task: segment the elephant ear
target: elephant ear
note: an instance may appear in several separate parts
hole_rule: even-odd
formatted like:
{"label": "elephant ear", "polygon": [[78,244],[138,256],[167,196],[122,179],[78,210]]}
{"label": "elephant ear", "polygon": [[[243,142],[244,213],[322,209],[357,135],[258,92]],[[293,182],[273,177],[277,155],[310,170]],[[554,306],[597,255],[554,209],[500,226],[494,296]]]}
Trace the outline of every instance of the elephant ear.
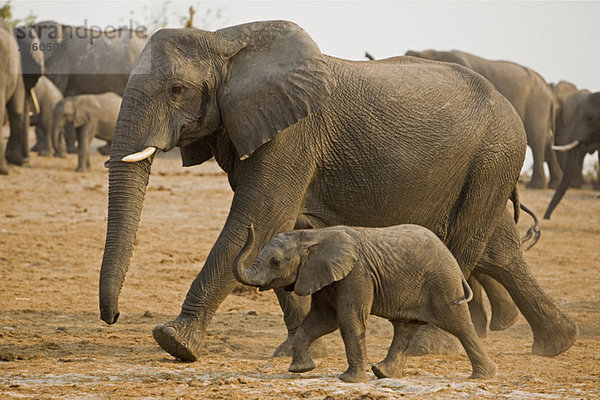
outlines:
{"label": "elephant ear", "polygon": [[307,244],[307,247],[309,252],[304,263],[300,266],[297,279],[293,290],[297,295],[304,296],[309,295],[332,283],[340,280],[347,276],[354,266],[358,259],[355,240],[343,229],[328,230],[315,235],[315,240]]}
{"label": "elephant ear", "polygon": [[303,29],[291,22],[279,21],[249,23],[220,30],[216,32],[231,41],[246,45],[228,60],[226,80],[218,95],[218,101],[224,126],[240,158],[244,159],[248,157],[259,147],[273,138],[281,131],[318,110],[328,99],[335,84],[335,80],[323,55],[318,47]]}

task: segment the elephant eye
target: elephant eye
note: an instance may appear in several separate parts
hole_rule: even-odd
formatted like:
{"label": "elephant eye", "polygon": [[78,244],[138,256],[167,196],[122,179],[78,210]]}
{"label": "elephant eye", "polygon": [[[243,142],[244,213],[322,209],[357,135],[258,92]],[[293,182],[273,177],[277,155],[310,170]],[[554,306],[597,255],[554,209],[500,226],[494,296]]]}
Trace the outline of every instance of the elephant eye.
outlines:
{"label": "elephant eye", "polygon": [[179,97],[180,97],[183,92],[183,86],[179,84],[172,84],[170,88],[170,93],[171,97],[175,99]]}
{"label": "elephant eye", "polygon": [[277,258],[272,258],[270,262],[272,267],[274,268],[278,268],[280,265],[280,260]]}

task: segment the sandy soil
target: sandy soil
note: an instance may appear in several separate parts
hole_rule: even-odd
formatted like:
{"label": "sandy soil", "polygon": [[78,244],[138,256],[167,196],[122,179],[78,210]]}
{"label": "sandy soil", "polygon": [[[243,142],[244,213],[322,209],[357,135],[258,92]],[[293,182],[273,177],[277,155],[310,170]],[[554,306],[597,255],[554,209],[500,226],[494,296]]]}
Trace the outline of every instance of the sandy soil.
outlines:
{"label": "sandy soil", "polygon": [[[61,159],[32,156],[29,167],[11,168],[10,175],[0,177],[0,392],[2,398],[65,398],[272,399],[291,398],[314,399],[375,399],[398,398],[433,399],[486,398],[526,399],[533,398],[600,398],[600,202],[590,188],[570,191],[550,221],[542,221],[542,241],[525,255],[541,285],[578,324],[581,337],[569,351],[552,359],[531,355],[532,333],[523,317],[507,331],[490,333],[484,343],[500,370],[494,380],[476,381],[467,379],[471,368],[464,354],[407,358],[404,378],[373,380],[364,384],[345,384],[336,378],[347,367],[339,332],[326,337],[331,357],[316,360],[317,369],[297,376],[287,372],[289,358],[272,359],[270,353],[286,336],[281,312],[272,292],[247,292],[230,295],[219,309],[209,329],[202,359],[194,363],[177,362],[155,344],[150,332],[154,325],[175,318],[193,277],[198,273],[226,218],[232,195],[225,176],[214,163],[183,170],[178,159],[161,158],[155,161],[138,234],[137,244],[120,301],[121,320],[111,328],[99,320],[97,290],[106,224],[107,174],[102,166],[105,156],[92,156],[92,173],[75,173],[76,155]],[[391,338],[391,324],[374,316],[370,319],[367,339],[370,362],[383,359]],[[521,199],[541,217],[553,191],[532,191],[521,188]],[[520,226],[523,233],[530,220],[524,216]]]}

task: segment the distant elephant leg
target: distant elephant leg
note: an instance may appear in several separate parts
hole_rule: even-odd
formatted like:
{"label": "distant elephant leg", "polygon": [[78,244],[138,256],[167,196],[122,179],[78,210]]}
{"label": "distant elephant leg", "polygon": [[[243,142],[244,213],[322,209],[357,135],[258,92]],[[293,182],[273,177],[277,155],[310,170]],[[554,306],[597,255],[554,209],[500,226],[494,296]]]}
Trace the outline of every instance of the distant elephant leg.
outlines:
{"label": "distant elephant leg", "polygon": [[[292,355],[292,345],[294,336],[310,309],[311,303],[311,296],[299,296],[282,288],[276,288],[275,292],[284,315],[284,321],[288,332],[286,340],[279,345],[273,353],[273,357],[287,357]],[[310,346],[310,353],[313,358],[319,358],[326,357],[328,353],[327,348],[323,339],[316,339]]]}
{"label": "distant elephant leg", "polygon": [[493,278],[505,287],[532,328],[534,339],[532,350],[534,354],[545,356],[552,356],[560,354],[570,348],[578,335],[578,329],[574,322],[558,308],[552,300],[545,294],[536,281],[523,257],[519,234],[510,212],[505,211],[500,223],[494,231],[488,243],[489,250],[484,253],[477,266],[478,270]]}
{"label": "distant elephant leg", "polygon": [[93,138],[97,123],[93,120],[76,129],[77,133],[78,147],[78,166],[76,171],[81,172],[88,171],[90,170],[89,149],[92,140]]}
{"label": "distant elephant leg", "polygon": [[5,155],[4,135],[2,133],[2,125],[4,121],[6,109],[5,105],[6,103],[4,97],[4,93],[0,93],[0,175],[4,175],[8,174],[8,170]]}
{"label": "distant elephant leg", "polygon": [[64,140],[66,144],[67,152],[67,153],[71,154],[75,154],[78,153],[77,147],[76,144],[76,132],[75,128],[71,125],[69,125],[64,131]]}
{"label": "distant elephant leg", "polygon": [[468,283],[473,293],[473,298],[468,304],[472,322],[479,337],[484,338],[487,336],[487,313],[484,306],[483,299],[483,290],[482,286],[473,274],[468,279]]}
{"label": "distant elephant leg", "polygon": [[[515,323],[519,316],[519,311],[507,290],[498,282],[486,275],[478,272],[474,272],[478,282],[482,285],[489,300],[492,312],[492,315],[490,323],[490,330],[495,331],[503,330],[507,329]],[[476,332],[477,330],[477,326],[475,326]],[[482,337],[478,332],[479,336]]]}
{"label": "distant elephant leg", "polygon": [[594,185],[594,189],[598,190],[599,188],[600,190],[600,149],[598,149],[597,152],[597,167],[595,167],[596,173],[596,179]]}
{"label": "distant elephant leg", "polygon": [[38,149],[38,155],[43,156],[52,156],[52,144],[51,135],[44,132],[51,132],[47,130],[45,131],[40,127],[36,125],[35,130],[37,139],[39,144]]}
{"label": "distant elephant leg", "polygon": [[35,151],[39,153],[43,148],[44,144],[44,135],[43,130],[38,127],[40,126],[35,125],[35,127],[36,143],[31,147],[30,151]]}
{"label": "distant elephant leg", "polygon": [[10,163],[17,165],[22,165],[28,162],[29,147],[27,137],[27,128],[25,125],[29,120],[28,116],[24,114],[25,96],[23,90],[17,90],[13,97],[9,100],[7,105],[10,128],[10,135],[6,147],[6,160]]}
{"label": "distant elephant leg", "polygon": [[547,121],[539,116],[544,115],[545,111],[541,106],[538,114],[535,110],[528,110],[524,123],[527,136],[527,143],[531,149],[533,158],[533,170],[531,179],[526,186],[527,188],[538,189],[544,189],[547,187],[546,178],[544,170],[544,164],[546,157],[546,147],[548,143],[549,130]]}
{"label": "distant elephant leg", "polygon": [[415,334],[423,323],[415,321],[395,321],[389,321],[393,324],[394,332],[393,339],[385,359],[378,363],[373,364],[371,368],[373,372],[379,379],[388,378],[398,378],[402,376],[403,364],[403,358],[406,351]]}
{"label": "distant elephant leg", "polygon": [[546,142],[545,153],[545,158],[549,168],[550,178],[548,185],[548,187],[552,188],[556,188],[560,182],[562,178],[562,170],[556,152],[552,148],[552,136],[550,136]]}

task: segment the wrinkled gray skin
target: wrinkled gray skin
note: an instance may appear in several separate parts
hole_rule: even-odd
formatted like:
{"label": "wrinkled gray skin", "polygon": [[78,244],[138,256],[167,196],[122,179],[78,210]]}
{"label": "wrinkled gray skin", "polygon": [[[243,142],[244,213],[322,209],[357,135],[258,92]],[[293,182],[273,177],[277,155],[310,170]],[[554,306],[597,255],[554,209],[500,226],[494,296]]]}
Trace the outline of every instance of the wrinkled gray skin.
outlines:
{"label": "wrinkled gray skin", "polygon": [[30,124],[35,127],[37,142],[31,151],[37,151],[40,156],[48,156],[52,155],[54,148],[52,144],[52,130],[54,114],[54,109],[57,103],[63,99],[63,96],[59,89],[46,77],[42,75],[39,79],[34,89],[39,105],[39,113],[34,113],[30,119]]}
{"label": "wrinkled gray skin", "polygon": [[89,145],[94,137],[111,143],[121,104],[121,96],[112,92],[94,95],[90,94],[67,97],[57,103],[54,109],[53,117],[52,140],[57,156],[64,156],[64,147],[60,135],[69,125],[75,127],[78,146],[78,165],[75,171],[82,172],[90,170],[89,151]]}
{"label": "wrinkled gray skin", "polygon": [[574,116],[572,120],[567,126],[568,137],[572,139],[571,143],[574,147],[568,151],[566,165],[563,177],[551,200],[544,215],[544,219],[550,219],[552,213],[568,189],[576,172],[581,170],[583,159],[585,155],[598,149],[600,145],[600,92],[596,92],[591,94],[577,93],[571,96],[578,96],[574,100],[578,105]]}
{"label": "wrinkled gray skin", "polygon": [[405,55],[440,61],[456,63],[471,69],[484,76],[508,99],[518,112],[523,122],[527,135],[527,143],[532,150],[533,160],[533,171],[531,180],[527,183],[527,188],[542,189],[547,187],[543,164],[547,160],[550,172],[549,187],[556,187],[562,176],[562,172],[555,154],[552,150],[555,113],[554,109],[557,105],[557,101],[552,90],[542,77],[534,71],[515,63],[504,61],[487,60],[458,50],[446,51],[425,50],[420,52],[416,51],[408,51]]}
{"label": "wrinkled gray skin", "polygon": [[[581,117],[579,112],[588,96],[591,92],[587,90],[578,90],[575,85],[565,81],[561,81],[552,88],[559,99],[560,107],[557,114],[555,144],[559,146],[571,143],[575,140],[574,134],[577,133],[571,127],[576,123],[576,119]],[[570,187],[580,188],[583,184],[583,158],[580,166],[576,167],[572,177]],[[566,168],[568,152],[560,151],[556,152],[563,172]],[[600,148],[600,144],[595,146],[591,145],[587,152],[591,154]],[[600,179],[596,179],[596,188],[600,188]],[[600,163],[600,152],[597,159]]]}
{"label": "wrinkled gray skin", "polygon": [[311,309],[299,328],[293,340],[293,357],[289,372],[304,372],[314,369],[315,365],[308,352],[308,347],[314,340],[339,328],[345,345],[349,367],[339,378],[349,382],[367,381],[366,327],[368,314],[373,314],[390,320],[394,328],[394,336],[386,358],[371,367],[377,378],[401,377],[401,357],[421,324],[428,323],[449,332],[460,340],[472,364],[472,378],[492,378],[498,369],[489,358],[471,322],[467,302],[472,298],[472,293],[453,255],[433,232],[420,226],[407,224],[383,228],[354,228],[338,226],[314,230],[300,230],[279,234],[262,250],[248,269],[244,265],[253,245],[254,233],[250,226],[246,243],[234,262],[233,273],[239,282],[264,289],[286,288],[300,296],[312,295]]}
{"label": "wrinkled gray skin", "polygon": [[123,95],[129,75],[149,37],[145,34],[140,32],[127,30],[116,30],[109,33],[61,24],[54,21],[44,21],[33,24],[32,28],[36,31],[42,44],[47,76],[61,91],[65,97],[83,94],[99,94],[107,92],[113,92]]}
{"label": "wrinkled gray skin", "polygon": [[[375,62],[356,62],[325,56],[307,34],[295,24],[283,21],[249,23],[212,32],[191,29],[161,30],[154,34],[142,53],[125,90],[111,150],[109,165],[109,196],[107,234],[100,276],[99,294],[101,319],[113,325],[119,317],[118,298],[129,266],[153,158],[135,154],[136,162],[124,162],[122,158],[152,146],[164,151],[180,146],[184,166],[198,165],[213,156],[227,174],[234,195],[227,221],[186,297],[176,320],[155,327],[153,335],[162,348],[183,361],[198,359],[204,334],[218,306],[237,284],[230,269],[245,240],[247,226],[252,222],[256,232],[256,249],[262,248],[278,233],[291,230],[301,214],[316,228],[338,225],[381,227],[406,223],[419,224],[435,232],[450,249],[468,277],[475,268],[505,285],[534,331],[534,353],[553,356],[570,348],[578,332],[574,323],[560,311],[534,280],[522,255],[520,241],[513,217],[505,208],[517,182],[525,153],[526,141],[522,123],[510,103],[485,80],[462,66],[403,57]],[[277,290],[290,339],[308,311],[309,299]],[[290,349],[289,339],[279,349]]]}
{"label": "wrinkled gray skin", "polygon": [[29,33],[28,29],[24,27],[11,28],[4,20],[0,20],[0,121],[5,122],[5,113],[7,113],[10,126],[10,134],[5,150],[4,141],[0,137],[0,174],[8,174],[7,162],[17,165],[22,165],[28,161],[29,153],[28,137],[29,113],[31,98],[30,91],[35,85],[44,70],[43,56],[32,43],[38,45],[37,38]]}

